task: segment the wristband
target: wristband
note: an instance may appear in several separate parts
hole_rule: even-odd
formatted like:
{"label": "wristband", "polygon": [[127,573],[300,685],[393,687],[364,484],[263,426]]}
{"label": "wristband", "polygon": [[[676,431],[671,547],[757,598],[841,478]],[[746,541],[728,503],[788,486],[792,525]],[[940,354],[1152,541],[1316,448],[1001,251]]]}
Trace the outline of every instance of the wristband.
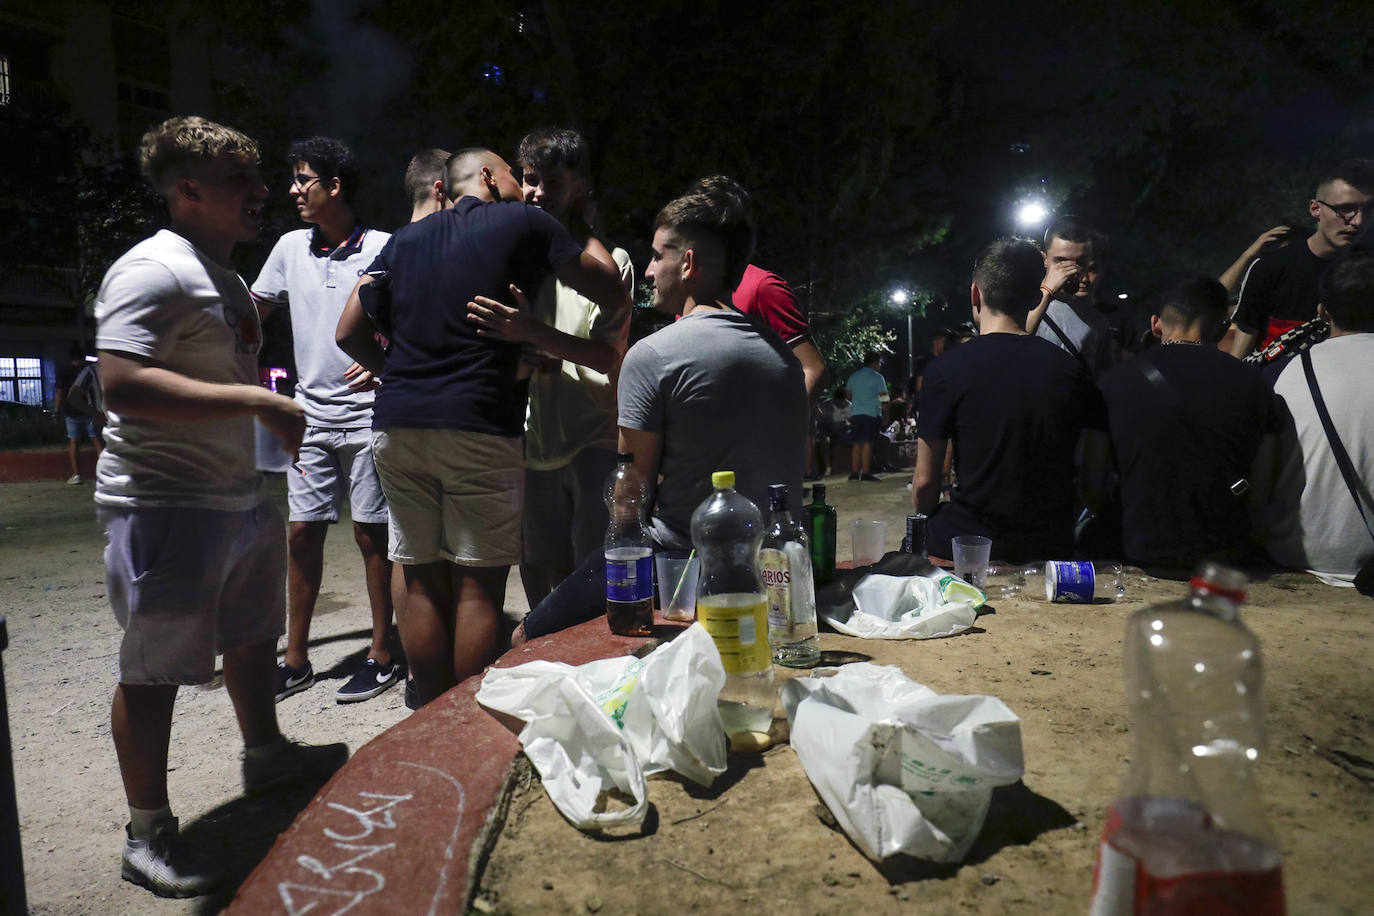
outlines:
{"label": "wristband", "polygon": [[1041,292],[1045,294],[1052,297],[1055,292],[1042,284],[1039,288]]}

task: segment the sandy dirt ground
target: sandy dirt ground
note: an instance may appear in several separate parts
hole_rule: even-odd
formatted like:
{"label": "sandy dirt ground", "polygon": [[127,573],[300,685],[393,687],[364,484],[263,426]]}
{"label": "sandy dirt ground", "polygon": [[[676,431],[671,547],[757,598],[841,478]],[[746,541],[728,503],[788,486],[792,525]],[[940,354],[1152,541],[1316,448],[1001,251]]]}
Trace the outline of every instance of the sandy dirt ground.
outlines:
{"label": "sandy dirt ground", "polygon": [[[1143,605],[1183,594],[1183,585],[1136,576],[1119,604],[1082,608],[1016,598],[997,603],[969,634],[930,642],[872,642],[822,635],[827,652],[864,654],[942,692],[997,694],[1021,717],[1027,770],[1022,784],[998,791],[982,837],[962,866],[935,866],[913,860],[871,864],[831,825],[791,749],[783,742],[762,756],[739,757],[709,791],[668,778],[651,781],[652,812],[643,832],[603,837],[582,835],[559,817],[535,780],[526,780],[513,797],[506,827],[487,866],[476,910],[502,913],[835,912],[864,912],[995,913],[1085,912],[1097,835],[1131,752],[1121,677],[1120,645],[1125,616]],[[29,903],[32,913],[187,913],[216,911],[227,898],[164,902],[119,879],[120,829],[127,818],[107,720],[120,632],[104,600],[102,541],[87,488],[44,483],[0,485],[0,614],[8,619],[10,646],[4,657]],[[1374,886],[1368,855],[1374,846],[1374,743],[1371,739],[1371,601],[1300,575],[1278,575],[1254,586],[1244,616],[1264,646],[1269,737],[1258,775],[1282,853],[1290,913],[1369,913]],[[185,831],[218,852],[242,877],[309,799],[309,791],[250,803],[241,797],[239,741],[225,690],[184,689],[178,698],[171,755],[170,794]],[[284,732],[306,742],[345,741],[354,749],[407,715],[399,687],[367,703],[339,706],[332,693],[367,648],[367,614],[356,550],[344,527],[328,541],[324,585],[312,635],[312,659],[322,683],[277,707]],[[889,518],[888,548],[896,548],[909,498],[899,474],[876,485],[829,481],[841,516],[840,557],[848,555],[847,520],[861,516]],[[523,614],[524,599],[513,577],[507,612]]]}

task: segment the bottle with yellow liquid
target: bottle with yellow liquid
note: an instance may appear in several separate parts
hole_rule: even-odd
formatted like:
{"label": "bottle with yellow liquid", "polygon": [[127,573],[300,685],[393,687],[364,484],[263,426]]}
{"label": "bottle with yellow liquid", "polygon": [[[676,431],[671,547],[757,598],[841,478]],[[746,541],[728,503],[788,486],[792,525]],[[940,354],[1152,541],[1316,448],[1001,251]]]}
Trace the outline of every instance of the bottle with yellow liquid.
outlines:
{"label": "bottle with yellow liquid", "polygon": [[763,533],[762,516],[756,505],[734,489],[734,471],[718,471],[712,474],[713,493],[695,509],[691,521],[691,537],[701,565],[697,594],[697,619],[712,637],[719,652],[727,677],[718,701],[725,730],[735,748],[766,748],[775,698],[770,645],[768,638],[767,598],[759,572],[758,559]]}

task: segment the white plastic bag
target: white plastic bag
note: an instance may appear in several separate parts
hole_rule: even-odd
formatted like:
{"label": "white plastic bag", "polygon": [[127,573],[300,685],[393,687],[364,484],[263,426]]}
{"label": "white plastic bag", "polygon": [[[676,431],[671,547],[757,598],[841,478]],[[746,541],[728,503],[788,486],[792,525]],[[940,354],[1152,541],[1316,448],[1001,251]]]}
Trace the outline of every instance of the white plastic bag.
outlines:
{"label": "white plastic bag", "polygon": [[811,677],[790,679],[782,686],[782,700],[791,728],[791,742],[813,786],[852,841],[874,862],[901,853],[939,862],[961,861],[982,829],[994,787],[1017,782],[1024,768],[1018,717],[997,697],[941,695],[907,678],[898,668],[859,662],[837,669],[820,669]]}
{"label": "white plastic bag", "polygon": [[852,592],[855,608],[847,620],[824,614],[826,620],[837,632],[855,637],[895,639],[909,638],[924,639],[951,636],[968,629],[974,624],[977,609],[984,604],[984,596],[980,591],[952,574],[938,570],[930,575],[896,576],[880,574],[868,574],[854,586]]}
{"label": "white plastic bag", "polygon": [[[646,776],[670,769],[702,785],[708,785],[726,768],[726,744],[716,700],[726,677],[711,636],[696,624],[643,659],[627,656],[600,660],[579,666],[544,661],[488,670],[476,697],[483,706],[518,718],[527,723],[518,736],[555,806],[574,825],[585,830],[641,823],[647,810]],[[595,811],[599,798],[614,789],[634,797],[634,806],[616,811]]]}

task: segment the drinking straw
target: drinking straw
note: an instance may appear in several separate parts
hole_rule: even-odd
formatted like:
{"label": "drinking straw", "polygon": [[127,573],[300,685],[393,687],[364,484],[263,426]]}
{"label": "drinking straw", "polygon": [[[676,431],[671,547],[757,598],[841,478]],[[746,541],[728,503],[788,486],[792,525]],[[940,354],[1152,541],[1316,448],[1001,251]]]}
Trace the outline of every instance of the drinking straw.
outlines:
{"label": "drinking straw", "polygon": [[679,597],[686,578],[691,567],[691,563],[695,556],[695,549],[693,548],[688,558],[678,582],[669,602],[669,607],[675,606]]}

